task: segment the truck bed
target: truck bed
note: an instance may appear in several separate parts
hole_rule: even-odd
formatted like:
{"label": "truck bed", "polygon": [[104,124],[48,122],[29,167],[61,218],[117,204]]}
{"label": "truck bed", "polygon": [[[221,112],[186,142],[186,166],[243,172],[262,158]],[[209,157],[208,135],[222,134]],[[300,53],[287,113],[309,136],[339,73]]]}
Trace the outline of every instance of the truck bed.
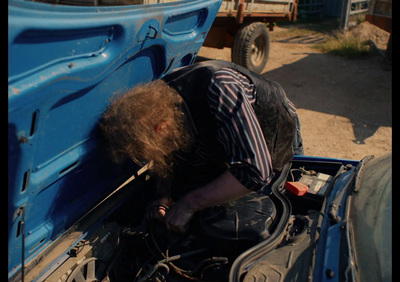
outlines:
{"label": "truck bed", "polygon": [[251,17],[268,17],[285,18],[285,20],[293,20],[296,14],[297,0],[225,0],[222,4],[216,17],[234,17],[238,18]]}

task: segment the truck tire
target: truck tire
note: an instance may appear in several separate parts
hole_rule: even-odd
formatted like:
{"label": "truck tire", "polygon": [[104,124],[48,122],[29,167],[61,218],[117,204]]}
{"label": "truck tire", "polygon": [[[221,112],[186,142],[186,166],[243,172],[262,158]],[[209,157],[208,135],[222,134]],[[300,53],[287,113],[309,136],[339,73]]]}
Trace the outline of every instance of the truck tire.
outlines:
{"label": "truck tire", "polygon": [[268,58],[269,53],[270,43],[269,33],[264,23],[259,22],[255,22],[245,26],[241,28],[235,36],[231,53],[231,60],[235,63],[245,67],[252,71],[260,74],[266,65]]}

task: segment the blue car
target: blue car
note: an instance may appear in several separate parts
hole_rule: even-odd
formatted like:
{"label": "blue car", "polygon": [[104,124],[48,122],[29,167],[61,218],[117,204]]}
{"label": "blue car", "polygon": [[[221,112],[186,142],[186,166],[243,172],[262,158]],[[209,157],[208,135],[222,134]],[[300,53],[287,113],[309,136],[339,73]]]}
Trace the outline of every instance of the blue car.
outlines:
{"label": "blue car", "polygon": [[272,195],[252,193],[235,202],[203,210],[195,215],[186,234],[169,233],[161,223],[145,220],[146,202],[150,198],[155,185],[146,167],[129,161],[117,165],[105,157],[102,139],[98,130],[99,121],[113,96],[122,94],[139,83],[161,78],[180,67],[193,64],[221,5],[222,0],[197,0],[175,1],[149,0],[45,0],[41,1],[9,0],[8,66],[8,281],[268,281],[392,281],[391,210],[391,154],[379,157],[367,156],[361,160],[348,160],[319,157],[297,156],[275,177],[271,185]]}

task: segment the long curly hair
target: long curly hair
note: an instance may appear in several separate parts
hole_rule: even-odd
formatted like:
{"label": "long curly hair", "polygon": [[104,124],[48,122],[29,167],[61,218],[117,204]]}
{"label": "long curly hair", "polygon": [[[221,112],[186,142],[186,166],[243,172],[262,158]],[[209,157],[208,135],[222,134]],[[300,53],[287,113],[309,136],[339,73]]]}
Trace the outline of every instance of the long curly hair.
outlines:
{"label": "long curly hair", "polygon": [[[183,99],[174,89],[170,87],[162,80],[156,80],[149,83],[139,85],[128,91],[114,100],[104,114],[100,124],[100,128],[107,142],[112,159],[117,162],[127,157],[133,160],[139,160],[148,162],[153,161],[151,169],[160,177],[165,178],[170,174],[173,163],[173,151],[182,150],[188,147],[190,143],[190,138],[188,132],[184,115],[180,109]],[[162,134],[156,129],[161,124],[167,125],[167,130],[163,130]]]}

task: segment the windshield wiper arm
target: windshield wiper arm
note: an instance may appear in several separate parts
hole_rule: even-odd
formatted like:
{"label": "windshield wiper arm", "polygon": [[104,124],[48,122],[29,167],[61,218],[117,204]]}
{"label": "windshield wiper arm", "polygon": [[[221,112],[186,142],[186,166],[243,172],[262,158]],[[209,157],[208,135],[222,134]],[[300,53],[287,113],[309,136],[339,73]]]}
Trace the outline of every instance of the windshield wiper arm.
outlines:
{"label": "windshield wiper arm", "polygon": [[[344,187],[341,190],[335,197],[331,203],[330,202],[327,214],[331,221],[331,225],[337,224],[338,223],[342,220],[340,216],[338,215],[340,206],[341,206],[342,201],[345,194],[348,190],[350,186],[353,182],[354,177],[354,173],[352,173],[350,180],[348,180]],[[348,172],[350,173],[351,167]]]}
{"label": "windshield wiper arm", "polygon": [[334,224],[340,223],[339,222],[341,221],[341,217],[338,215],[338,211],[346,189],[342,189],[341,191],[330,204],[329,206],[328,213],[328,217],[330,218],[332,226]]}
{"label": "windshield wiper arm", "polygon": [[[359,179],[362,173],[361,173],[364,166],[373,156],[369,155],[369,156],[364,157],[356,167],[354,171],[354,175],[353,175],[351,180],[347,182],[346,186],[339,192],[329,206],[328,212],[327,212],[332,224],[336,224],[340,222],[341,218],[338,214],[340,206],[346,191],[348,191],[349,186],[352,181],[351,181],[354,177],[355,174],[354,188],[354,192],[358,192],[359,188]],[[339,170],[339,173],[341,174]]]}

